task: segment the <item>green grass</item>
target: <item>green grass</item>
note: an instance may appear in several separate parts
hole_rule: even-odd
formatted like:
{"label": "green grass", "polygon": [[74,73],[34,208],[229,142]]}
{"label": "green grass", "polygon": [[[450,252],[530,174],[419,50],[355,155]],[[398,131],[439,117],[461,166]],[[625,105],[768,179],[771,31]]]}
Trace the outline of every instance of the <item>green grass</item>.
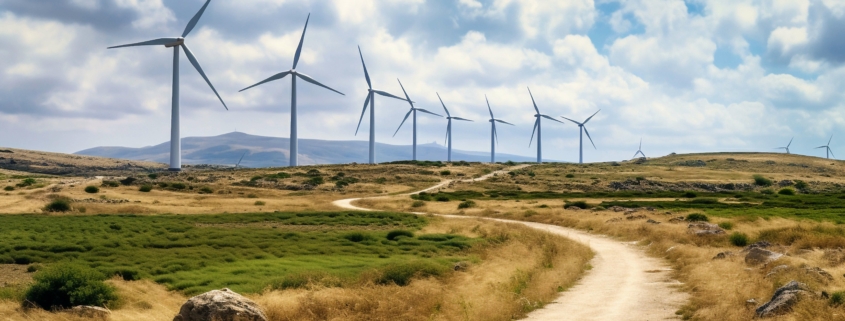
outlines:
{"label": "green grass", "polygon": [[[423,260],[446,266],[450,262],[467,259],[465,249],[480,241],[460,236],[431,239],[404,236],[388,240],[388,230],[414,231],[427,224],[425,217],[392,213],[331,212],[327,213],[271,213],[228,215],[163,215],[149,216],[125,215],[71,216],[21,215],[0,217],[0,261],[47,263],[69,261],[88,266],[109,276],[118,274],[135,278],[148,278],[188,294],[195,294],[215,288],[228,287],[241,292],[259,292],[289,274],[321,271],[346,280],[353,280],[364,271],[381,269],[407,260]],[[315,231],[296,231],[297,226],[311,226]]]}

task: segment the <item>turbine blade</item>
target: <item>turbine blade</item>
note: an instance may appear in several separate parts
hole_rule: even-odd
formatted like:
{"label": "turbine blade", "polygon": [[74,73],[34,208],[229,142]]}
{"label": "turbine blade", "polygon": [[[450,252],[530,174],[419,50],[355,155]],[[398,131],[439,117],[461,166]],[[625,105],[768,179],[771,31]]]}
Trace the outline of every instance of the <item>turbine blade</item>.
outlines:
{"label": "turbine blade", "polygon": [[203,14],[205,10],[209,4],[211,0],[207,0],[205,4],[203,6],[194,16],[189,22],[182,34],[183,38],[187,36],[194,28]]}
{"label": "turbine blade", "polygon": [[825,148],[829,146],[820,146],[815,148],[813,149],[816,149]]}
{"label": "turbine blade", "polygon": [[291,73],[289,72],[291,71],[285,71],[272,76],[262,81],[251,86],[245,88],[239,91],[239,92],[243,92],[244,91],[263,84],[269,82],[277,80],[282,79]]}
{"label": "turbine blade", "polygon": [[404,94],[406,98],[405,100],[408,101],[412,108],[413,108],[413,102],[409,97],[407,93],[404,88],[404,87],[399,79],[397,78],[398,83],[399,81],[400,86],[403,91]]}
{"label": "turbine blade", "polygon": [[564,123],[554,118],[547,115],[539,115],[542,117],[559,123]]}
{"label": "turbine blade", "polygon": [[292,69],[296,69],[300,57],[303,44],[305,35],[310,17],[310,13],[309,13],[304,27],[303,30],[300,41],[296,50]]}
{"label": "turbine blade", "polygon": [[559,116],[574,123],[580,126],[582,124],[578,122],[568,118],[561,116]]}
{"label": "turbine blade", "polygon": [[295,76],[297,76],[308,82],[324,88],[332,91],[345,96],[346,95],[342,93],[325,85],[321,83],[320,83],[309,76],[301,73],[297,72]]}
{"label": "turbine blade", "polygon": [[830,152],[831,156],[833,156],[835,159],[835,156],[831,149],[828,147],[828,152]]}
{"label": "turbine blade", "polygon": [[829,146],[831,141],[832,141],[832,136],[833,136],[832,134],[827,145]]}
{"label": "turbine blade", "polygon": [[174,43],[180,40],[176,38],[160,38],[158,39],[141,42],[129,44],[114,46],[106,48],[108,49],[121,48],[125,47],[140,46],[163,45]]}
{"label": "turbine blade", "polygon": [[373,92],[383,96],[397,99],[401,100],[406,101],[406,99],[393,95],[383,91],[377,90],[373,90]]}
{"label": "turbine blade", "polygon": [[184,43],[180,46],[183,48],[186,55],[191,63],[195,68],[210,87],[217,97],[228,111],[228,108],[204,72],[199,63],[187,46]]}
{"label": "turbine blade", "polygon": [[530,147],[533,141],[533,137],[536,132],[538,125],[539,125],[540,119],[538,118],[535,122],[535,124],[533,128],[531,138],[529,142],[529,147]]}
{"label": "turbine blade", "polygon": [[241,162],[246,154],[247,154],[248,151],[244,152],[243,154],[237,163],[235,167],[238,167]]}
{"label": "turbine blade", "polygon": [[594,149],[597,149],[592,139],[591,138],[589,133],[586,127],[582,127],[588,137],[588,138],[593,146],[594,146]]}
{"label": "turbine blade", "polygon": [[413,111],[413,109],[411,109],[406,115],[403,120],[400,124],[393,136],[394,138],[403,125],[406,120],[407,122],[407,120]]}
{"label": "turbine blade", "polygon": [[496,122],[502,123],[510,125],[515,126],[514,124],[501,120],[497,119],[494,119],[495,123]]}
{"label": "turbine blade", "polygon": [[465,121],[474,122],[473,120],[457,117],[451,117],[451,119],[456,120]]}
{"label": "turbine blade", "polygon": [[639,151],[638,151],[636,153],[635,151],[635,155],[631,158],[636,158],[639,153]]}
{"label": "turbine blade", "polygon": [[787,148],[790,146],[792,141],[793,141],[794,137],[790,139],[790,141],[786,147]]}
{"label": "turbine blade", "polygon": [[492,110],[489,103],[489,100],[485,94],[485,99],[487,103],[489,114],[490,112],[491,119],[493,119],[495,118],[492,112]]}
{"label": "turbine blade", "polygon": [[533,97],[533,95],[530,90],[531,89],[527,87],[529,92],[529,94],[531,97],[531,98],[533,105],[534,108],[538,115],[540,112]]}
{"label": "turbine blade", "polygon": [[436,93],[446,113],[447,117],[451,117],[451,116],[448,110],[445,105],[445,103],[443,103],[442,99],[439,95],[439,93]]}
{"label": "turbine blade", "polygon": [[365,64],[364,61],[363,56],[361,52],[360,46],[358,46],[360,56],[363,68],[365,74],[365,78],[367,82],[369,90],[370,89],[372,89],[371,81]]}
{"label": "turbine blade", "polygon": [[443,117],[443,116],[429,111],[424,109],[416,108],[416,110],[421,112],[437,116],[439,117]]}
{"label": "turbine blade", "polygon": [[448,122],[446,133],[446,136],[444,140],[444,145],[448,145],[448,140],[451,130],[451,118]]}
{"label": "turbine blade", "polygon": [[496,141],[496,145],[500,144],[499,143],[496,127],[494,122],[493,124],[493,128],[494,136]]}
{"label": "turbine blade", "polygon": [[360,128],[363,118],[368,106],[370,101],[372,98],[372,93],[368,93],[367,97],[365,101],[361,116],[359,120],[358,126],[357,126],[355,134],[357,137],[357,134]]}
{"label": "turbine blade", "polygon": [[641,138],[638,150],[641,150],[642,142],[642,138]]}
{"label": "turbine blade", "polygon": [[597,111],[597,112],[592,115],[583,122],[583,124],[585,124],[591,120],[599,111],[600,113],[600,110]]}

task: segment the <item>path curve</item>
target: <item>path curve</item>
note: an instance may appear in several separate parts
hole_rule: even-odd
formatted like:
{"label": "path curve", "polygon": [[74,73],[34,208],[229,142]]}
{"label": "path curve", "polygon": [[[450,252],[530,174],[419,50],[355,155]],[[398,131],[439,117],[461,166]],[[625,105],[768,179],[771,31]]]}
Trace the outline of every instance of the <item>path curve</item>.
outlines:
{"label": "path curve", "polygon": [[[546,224],[490,218],[447,215],[437,215],[448,218],[479,218],[502,222],[519,224],[569,238],[588,246],[596,253],[590,263],[592,267],[575,285],[542,309],[530,313],[525,320],[538,321],[565,320],[627,320],[634,321],[679,319],[675,313],[689,296],[677,289],[680,283],[672,279],[669,274],[672,270],[661,260],[649,257],[633,243],[619,241],[600,235],[593,235],[580,230]],[[363,198],[353,198],[334,201],[334,205],[346,209],[365,211],[374,211],[351,204]],[[481,181],[496,175],[523,168],[529,165],[520,165],[461,182]],[[429,188],[411,194],[438,189],[452,183],[450,179]],[[373,199],[384,198],[381,196],[368,198]]]}

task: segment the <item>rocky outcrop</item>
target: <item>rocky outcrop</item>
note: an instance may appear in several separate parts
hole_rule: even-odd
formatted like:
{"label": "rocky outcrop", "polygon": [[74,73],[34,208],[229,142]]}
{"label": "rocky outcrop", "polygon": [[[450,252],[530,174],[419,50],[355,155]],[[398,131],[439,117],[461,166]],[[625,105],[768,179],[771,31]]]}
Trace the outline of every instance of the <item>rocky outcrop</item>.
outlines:
{"label": "rocky outcrop", "polygon": [[102,307],[92,306],[76,306],[69,310],[72,313],[81,317],[90,318],[107,319],[111,313],[108,309]]}
{"label": "rocky outcrop", "polygon": [[225,288],[221,290],[213,290],[191,298],[181,307],[179,314],[174,317],[173,321],[267,321],[267,317],[256,303],[228,289]]}
{"label": "rocky outcrop", "polygon": [[782,254],[774,252],[760,248],[755,247],[748,251],[745,257],[745,263],[750,265],[754,265],[765,264],[770,262],[776,260],[782,256]]}
{"label": "rocky outcrop", "polygon": [[701,236],[708,235],[716,235],[723,234],[726,232],[717,225],[705,222],[694,222],[689,224],[688,228],[688,232],[692,234]]}
{"label": "rocky outcrop", "polygon": [[762,318],[780,315],[787,312],[800,300],[802,295],[805,295],[810,293],[807,285],[796,281],[792,281],[775,291],[770,301],[762,305],[756,309],[756,316]]}

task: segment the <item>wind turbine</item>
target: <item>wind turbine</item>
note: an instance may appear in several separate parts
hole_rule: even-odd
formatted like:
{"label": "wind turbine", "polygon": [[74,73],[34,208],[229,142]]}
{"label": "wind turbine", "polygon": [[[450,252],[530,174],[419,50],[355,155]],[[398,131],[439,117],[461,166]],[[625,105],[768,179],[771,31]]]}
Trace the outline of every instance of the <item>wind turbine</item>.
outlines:
{"label": "wind turbine", "polygon": [[185,39],[194,28],[207,7],[211,0],[207,0],[200,10],[191,19],[180,37],[172,38],[161,38],[137,43],[108,47],[108,49],[137,46],[144,46],[163,45],[167,48],[174,48],[173,62],[172,103],[171,132],[170,171],[181,171],[181,166],[180,123],[179,102],[179,52],[180,46],[184,51],[186,56],[191,63],[203,78],[227,110],[228,108],[204,72],[199,63],[193,54],[185,44]]}
{"label": "wind turbine", "polygon": [[[789,148],[792,142],[794,138],[795,137],[791,138],[787,146],[783,147],[778,147],[774,149],[784,149],[788,155],[790,152]],[[831,138],[832,140],[832,135]]]}
{"label": "wind turbine", "polygon": [[641,148],[642,144],[642,138],[641,138],[638,150],[637,151],[633,157],[634,158],[638,157],[636,156],[638,155],[642,155],[643,159],[644,158],[647,156],[642,152]]}
{"label": "wind turbine", "polygon": [[411,107],[409,111],[405,116],[402,122],[395,132],[393,136],[395,137],[399,130],[407,119],[413,112],[413,160],[416,161],[417,159],[417,116],[416,112],[418,111],[440,117],[444,117],[443,116],[429,111],[424,109],[414,107],[414,102],[410,99],[401,82],[397,79],[402,89],[405,96]]}
{"label": "wind turbine", "polygon": [[541,114],[538,108],[531,92],[530,93],[530,88],[528,88],[529,94],[531,97],[534,109],[538,113],[534,115],[536,119],[529,146],[530,146],[536,131],[538,139],[537,152],[537,164],[542,163],[542,155],[541,132],[541,118],[545,118],[559,123],[564,123],[549,116]]}
{"label": "wind turbine", "polygon": [[497,122],[507,124],[513,126],[514,125],[505,121],[501,120],[495,118],[490,107],[489,100],[485,94],[485,99],[487,103],[491,119],[489,121],[491,124],[491,163],[495,163],[495,147],[498,142],[496,127],[495,123]]}
{"label": "wind turbine", "polygon": [[[829,159],[831,154],[832,156],[833,154],[831,148],[829,147],[830,143],[832,140],[832,136],[831,136],[827,145],[816,147],[816,149],[823,148],[825,148],[827,153],[827,154],[826,158]],[[834,156],[835,158],[835,155]]]}
{"label": "wind turbine", "polygon": [[448,121],[446,137],[447,139],[447,161],[451,163],[452,140],[452,136],[451,132],[452,126],[452,120],[467,121],[471,122],[473,121],[468,119],[457,117],[452,117],[449,112],[439,95],[439,93],[436,93],[447,115],[446,118]]}
{"label": "wind turbine", "polygon": [[236,163],[234,168],[237,169],[239,166],[241,162],[245,156],[249,151],[245,151],[242,155],[237,163]]}
{"label": "wind turbine", "polygon": [[362,112],[355,135],[357,136],[358,131],[364,115],[367,109],[368,103],[370,107],[370,122],[369,145],[369,164],[375,164],[375,108],[374,103],[376,94],[405,101],[405,99],[399,97],[380,90],[373,90],[371,82],[360,47],[358,47],[366,80],[368,85],[368,93]]}
{"label": "wind turbine", "polygon": [[296,51],[292,67],[289,71],[285,71],[272,76],[254,85],[240,90],[241,93],[246,90],[260,85],[269,82],[282,79],[291,74],[291,124],[290,128],[291,132],[290,137],[290,159],[289,166],[298,166],[298,138],[297,123],[296,88],[296,81],[298,77],[305,81],[332,91],[342,95],[344,94],[327,86],[304,74],[298,72],[296,69],[300,57],[308,22],[310,19],[310,12],[305,24],[299,44]]}
{"label": "wind turbine", "polygon": [[588,138],[596,150],[595,145],[590,136],[588,131],[585,126],[587,122],[588,122],[601,110],[599,110],[587,119],[582,123],[573,120],[562,116],[561,117],[570,121],[578,125],[579,127],[579,163],[583,165],[583,134],[586,133]]}

